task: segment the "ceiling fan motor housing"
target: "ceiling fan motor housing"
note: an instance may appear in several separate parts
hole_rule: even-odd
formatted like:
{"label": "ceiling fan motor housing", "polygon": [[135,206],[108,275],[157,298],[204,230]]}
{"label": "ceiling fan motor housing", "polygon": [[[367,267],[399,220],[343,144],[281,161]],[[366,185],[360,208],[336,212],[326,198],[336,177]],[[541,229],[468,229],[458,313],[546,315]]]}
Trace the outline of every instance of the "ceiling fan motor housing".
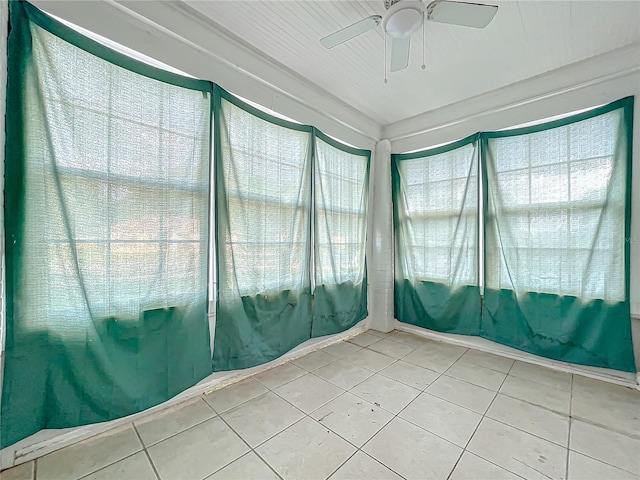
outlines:
{"label": "ceiling fan motor housing", "polygon": [[405,38],[410,36],[422,26],[424,19],[424,4],[419,1],[400,1],[391,5],[384,18],[382,24],[384,30],[391,38]]}

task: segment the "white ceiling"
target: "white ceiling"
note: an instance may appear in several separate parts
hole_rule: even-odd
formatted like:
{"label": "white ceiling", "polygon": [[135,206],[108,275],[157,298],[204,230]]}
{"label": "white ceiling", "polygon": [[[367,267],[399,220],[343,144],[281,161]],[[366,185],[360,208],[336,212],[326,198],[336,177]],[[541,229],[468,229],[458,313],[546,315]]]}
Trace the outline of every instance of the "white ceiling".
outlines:
{"label": "white ceiling", "polygon": [[485,30],[480,30],[428,22],[426,32],[426,70],[422,72],[422,33],[413,35],[409,68],[388,75],[388,84],[384,83],[383,57],[384,41],[381,29],[376,29],[331,50],[326,50],[318,44],[321,37],[372,14],[384,14],[384,1],[253,0],[249,1],[221,0],[216,1],[184,0],[197,12],[252,47],[365,114],[380,125],[385,125],[494,90],[586,58],[640,42],[640,1],[571,0],[553,1],[526,0],[514,1],[487,1],[500,7],[492,23]]}

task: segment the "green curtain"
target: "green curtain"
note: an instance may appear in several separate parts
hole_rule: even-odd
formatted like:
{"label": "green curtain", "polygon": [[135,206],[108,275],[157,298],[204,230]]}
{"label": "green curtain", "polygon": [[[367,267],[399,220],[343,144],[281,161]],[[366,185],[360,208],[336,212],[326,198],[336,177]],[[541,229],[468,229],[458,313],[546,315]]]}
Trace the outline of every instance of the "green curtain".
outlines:
{"label": "green curtain", "polygon": [[394,204],[395,268],[395,314],[399,321],[443,332],[478,335],[480,323],[480,293],[478,283],[478,135],[474,135],[451,145],[409,154],[392,155],[392,184]]}
{"label": "green curtain", "polygon": [[10,2],[9,66],[5,176],[7,311],[6,357],[2,395],[1,446],[5,447],[43,428],[60,428],[110,420],[154,406],[188,388],[211,372],[207,314],[207,266],[211,84],[165,72],[125,57],[81,35],[24,2]]}
{"label": "green curtain", "polygon": [[604,107],[562,120],[529,128],[482,134],[482,154],[485,177],[486,282],[482,326],[483,336],[525,351],[563,361],[635,372],[631,332],[629,301],[629,254],[631,146],[633,99],[627,98]]}
{"label": "green curtain", "polygon": [[[425,151],[392,156],[395,240],[395,317],[400,321],[443,332],[477,335],[530,353],[567,362],[635,372],[629,302],[629,253],[631,165],[633,98],[628,98],[564,119],[527,128],[477,134],[453,144]],[[479,145],[482,175],[483,237],[478,236],[477,149]],[[478,278],[478,238],[485,243],[480,259],[484,277]],[[482,309],[479,286],[483,286]]]}
{"label": "green curtain", "polygon": [[213,358],[214,371],[252,367],[270,361],[311,337],[311,282],[310,278],[312,128],[278,119],[257,110],[216,87],[215,91],[216,233],[218,288]]}
{"label": "green curtain", "polygon": [[367,316],[367,294],[365,257],[370,151],[347,147],[315,130],[315,153],[313,173],[314,181],[314,276],[312,337],[338,333],[351,327]]}

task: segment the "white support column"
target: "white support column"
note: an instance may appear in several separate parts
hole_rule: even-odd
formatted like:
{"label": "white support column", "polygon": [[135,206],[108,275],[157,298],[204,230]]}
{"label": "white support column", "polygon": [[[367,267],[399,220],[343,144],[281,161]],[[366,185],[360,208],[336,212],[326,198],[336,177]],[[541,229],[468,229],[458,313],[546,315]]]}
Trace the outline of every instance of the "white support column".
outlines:
{"label": "white support column", "polygon": [[389,140],[381,140],[376,145],[371,171],[372,178],[369,207],[370,211],[369,217],[372,224],[371,231],[371,252],[368,263],[369,281],[369,327],[382,332],[388,332],[394,329],[394,317],[393,286],[394,282],[393,265],[393,236],[391,181],[391,171],[390,166],[391,144]]}

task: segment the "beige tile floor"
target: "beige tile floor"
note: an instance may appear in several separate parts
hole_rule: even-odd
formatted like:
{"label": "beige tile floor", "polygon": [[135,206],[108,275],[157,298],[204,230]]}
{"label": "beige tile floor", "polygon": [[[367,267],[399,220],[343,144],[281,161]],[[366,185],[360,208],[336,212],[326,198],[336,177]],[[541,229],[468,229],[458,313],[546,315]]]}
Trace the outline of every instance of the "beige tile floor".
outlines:
{"label": "beige tile floor", "polygon": [[177,406],[1,473],[2,480],[31,479],[208,480],[293,479],[370,480],[383,479],[586,479],[591,480],[640,479],[640,392],[631,389],[451,345],[433,342],[402,332],[384,334],[370,331],[345,342],[333,345],[233,385]]}

